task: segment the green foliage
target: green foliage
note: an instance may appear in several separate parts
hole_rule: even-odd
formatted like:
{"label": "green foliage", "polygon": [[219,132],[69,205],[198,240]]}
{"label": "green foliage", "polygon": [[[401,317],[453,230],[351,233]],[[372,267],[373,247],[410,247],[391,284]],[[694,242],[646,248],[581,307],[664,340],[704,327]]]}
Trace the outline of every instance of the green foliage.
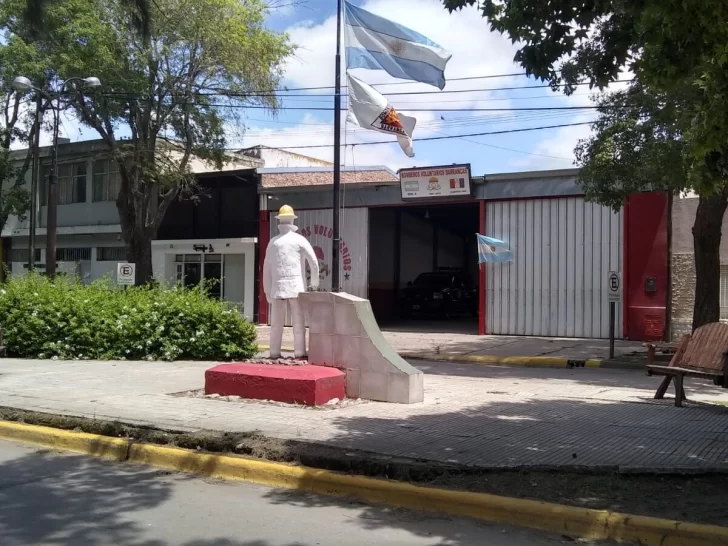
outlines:
{"label": "green foliage", "polygon": [[728,36],[728,3],[724,0],[601,0],[561,0],[557,2],[538,0],[443,0],[445,7],[451,10],[477,4],[492,30],[507,35],[519,47],[515,59],[527,72],[550,82],[554,87],[562,85],[566,93],[571,93],[576,83],[586,81],[592,86],[602,88],[619,77],[624,68],[632,71],[641,85],[648,86],[655,95],[677,96],[680,103],[681,138],[686,142],[685,153],[689,155],[687,184],[708,195],[720,192],[728,179]]}
{"label": "green foliage", "polygon": [[599,117],[593,126],[595,133],[588,138],[580,141],[575,150],[576,162],[580,169],[577,181],[583,189],[588,200],[597,202],[618,210],[631,193],[646,191],[667,191],[676,192],[687,187],[690,161],[679,123],[681,106],[674,96],[654,94],[638,83],[634,83],[628,89],[612,93],[604,94],[597,98]]}
{"label": "green foliage", "polygon": [[124,290],[107,280],[85,285],[79,282],[58,278],[53,282],[42,276],[31,275],[18,278],[13,277],[0,289],[0,325],[3,329],[8,353],[12,356],[28,358],[163,360],[190,359],[214,361],[251,358],[257,352],[255,327],[233,311],[228,311],[221,302],[208,297],[203,289],[134,287]]}
{"label": "green foliage", "polygon": [[[274,90],[281,80],[284,60],[294,51],[286,35],[269,29],[265,23],[270,7],[260,0],[156,0],[144,3],[139,0],[52,0],[43,1],[42,30],[27,15],[28,0],[4,0],[0,5],[0,25],[12,36],[47,53],[54,71],[49,81],[57,87],[59,81],[74,77],[96,76],[101,80],[102,88],[90,91],[71,85],[63,97],[68,109],[83,123],[96,131],[105,144],[105,152],[120,165],[121,191],[116,201],[124,240],[131,260],[137,263],[137,282],[148,282],[152,277],[150,244],[170,204],[196,182],[190,164],[198,158],[217,168],[230,160],[226,150],[228,131],[244,132],[243,108],[251,104],[276,110],[279,104]],[[139,33],[141,16],[144,31]]]}

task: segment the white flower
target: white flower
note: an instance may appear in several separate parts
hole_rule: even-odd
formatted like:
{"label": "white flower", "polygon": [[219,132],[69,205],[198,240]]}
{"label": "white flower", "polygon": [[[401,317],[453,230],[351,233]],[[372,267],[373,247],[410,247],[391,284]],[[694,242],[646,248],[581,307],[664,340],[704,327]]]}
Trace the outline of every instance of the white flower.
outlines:
{"label": "white flower", "polygon": [[136,349],[137,348],[139,350],[141,350],[143,348],[142,345],[137,345]]}
{"label": "white flower", "polygon": [[150,328],[151,326],[151,325],[148,321],[145,325],[146,328]]}
{"label": "white flower", "polygon": [[225,355],[228,359],[230,357],[230,353],[226,352]]}
{"label": "white flower", "polygon": [[51,360],[57,361],[58,360],[58,356],[56,356],[54,355]]}
{"label": "white flower", "polygon": [[7,292],[3,289],[0,289],[0,294],[2,295],[6,295]]}
{"label": "white flower", "polygon": [[185,316],[183,315],[185,314],[180,312],[178,316],[181,317]]}
{"label": "white flower", "polygon": [[128,348],[125,352],[126,354],[130,354],[130,350]]}
{"label": "white flower", "polygon": [[89,301],[89,299],[86,299],[85,298],[84,303],[88,303]]}
{"label": "white flower", "polygon": [[34,296],[36,297],[40,295],[36,292],[34,292]]}
{"label": "white flower", "polygon": [[195,337],[191,337],[190,340],[191,342],[195,342],[196,340],[196,338]]}

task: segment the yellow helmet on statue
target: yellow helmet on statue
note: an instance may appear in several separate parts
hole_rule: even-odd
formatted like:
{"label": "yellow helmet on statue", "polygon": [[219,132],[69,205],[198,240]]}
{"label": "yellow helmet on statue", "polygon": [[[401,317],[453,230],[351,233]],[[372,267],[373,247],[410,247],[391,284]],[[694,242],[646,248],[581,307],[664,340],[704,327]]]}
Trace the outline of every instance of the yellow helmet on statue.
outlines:
{"label": "yellow helmet on statue", "polygon": [[295,214],[294,209],[288,205],[284,205],[279,208],[278,215],[274,218],[279,219],[296,219],[297,217]]}

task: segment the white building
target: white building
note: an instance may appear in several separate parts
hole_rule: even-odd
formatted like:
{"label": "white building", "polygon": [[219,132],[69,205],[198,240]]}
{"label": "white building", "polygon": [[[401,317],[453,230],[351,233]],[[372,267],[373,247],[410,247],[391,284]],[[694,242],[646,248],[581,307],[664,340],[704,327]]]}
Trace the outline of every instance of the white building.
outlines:
{"label": "white building", "polygon": [[[198,201],[175,201],[169,209],[152,246],[155,277],[163,282],[193,285],[205,279],[216,279],[220,282],[212,292],[252,320],[255,312],[256,249],[258,226],[257,169],[267,164],[274,166],[304,166],[326,164],[320,160],[267,147],[256,147],[233,152],[234,159],[220,171],[201,161],[193,161],[192,166],[204,191]],[[114,277],[118,263],[127,262],[115,200],[119,191],[120,181],[117,163],[109,158],[102,140],[73,143],[61,142],[58,152],[58,218],[56,259],[58,271],[77,276],[89,282],[107,275]],[[15,276],[27,273],[29,258],[29,218],[10,217],[2,231],[2,260]],[[38,181],[37,216],[35,263],[37,269],[44,270],[46,258],[47,198],[46,180],[50,163],[50,146],[41,149],[41,166]],[[13,152],[17,162],[25,158],[26,149]],[[26,174],[26,185],[30,190],[31,172]]]}

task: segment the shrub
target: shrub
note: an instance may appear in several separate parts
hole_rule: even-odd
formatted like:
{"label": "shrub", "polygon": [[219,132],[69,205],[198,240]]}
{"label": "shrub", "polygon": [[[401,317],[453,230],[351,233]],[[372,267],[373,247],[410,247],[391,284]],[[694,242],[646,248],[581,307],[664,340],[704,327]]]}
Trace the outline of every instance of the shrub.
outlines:
{"label": "shrub", "polygon": [[204,288],[186,289],[182,288],[164,289],[157,287],[131,287],[125,290],[106,279],[87,285],[77,281],[58,278],[52,282],[42,276],[10,277],[10,281],[0,287],[0,325],[3,329],[9,356],[29,358],[160,360],[192,359],[207,360],[249,359],[257,352],[255,327],[236,312],[226,310],[222,303],[207,296]]}

